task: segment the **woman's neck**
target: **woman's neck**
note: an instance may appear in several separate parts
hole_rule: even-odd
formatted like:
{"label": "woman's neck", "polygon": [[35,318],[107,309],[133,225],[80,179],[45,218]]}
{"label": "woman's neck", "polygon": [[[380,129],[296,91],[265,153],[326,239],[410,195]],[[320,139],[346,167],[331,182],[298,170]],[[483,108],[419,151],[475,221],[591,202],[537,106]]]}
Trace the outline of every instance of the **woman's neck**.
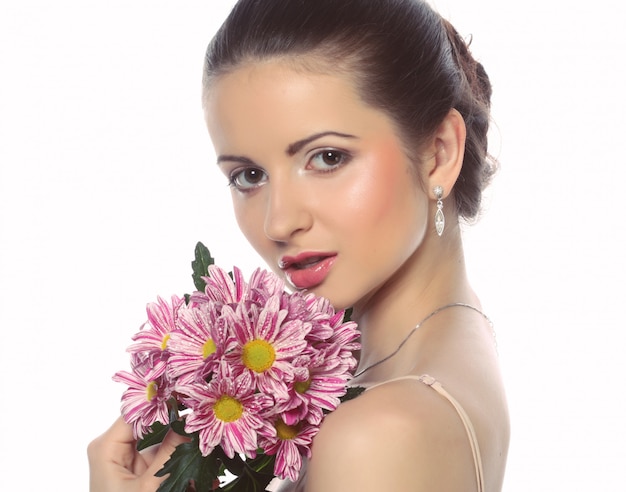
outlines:
{"label": "woman's neck", "polygon": [[[362,350],[361,350],[359,370],[363,369],[392,353],[415,325],[439,307],[454,302],[462,302],[474,304],[478,301],[469,285],[466,274],[461,237],[459,227],[447,229],[448,237],[444,240],[438,237],[426,238],[422,244],[397,273],[378,289],[354,307],[353,318],[360,326]],[[390,360],[386,369],[392,369],[394,363]]]}

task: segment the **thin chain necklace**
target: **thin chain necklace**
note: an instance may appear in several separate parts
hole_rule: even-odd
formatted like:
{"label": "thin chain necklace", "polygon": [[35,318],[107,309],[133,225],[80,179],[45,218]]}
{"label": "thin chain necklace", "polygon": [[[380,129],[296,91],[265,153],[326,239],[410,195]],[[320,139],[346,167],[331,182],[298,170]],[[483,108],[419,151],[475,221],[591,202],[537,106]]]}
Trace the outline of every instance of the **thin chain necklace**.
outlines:
{"label": "thin chain necklace", "polygon": [[471,309],[483,316],[489,323],[492,327],[493,324],[486,314],[477,308],[469,304],[458,302],[451,303],[441,306],[429,314],[419,322],[415,326],[407,335],[393,352],[382,359],[357,372],[354,376],[355,378],[360,376],[371,369],[385,362],[395,356],[412,335],[416,331],[429,319],[442,311],[452,307],[463,307]]}

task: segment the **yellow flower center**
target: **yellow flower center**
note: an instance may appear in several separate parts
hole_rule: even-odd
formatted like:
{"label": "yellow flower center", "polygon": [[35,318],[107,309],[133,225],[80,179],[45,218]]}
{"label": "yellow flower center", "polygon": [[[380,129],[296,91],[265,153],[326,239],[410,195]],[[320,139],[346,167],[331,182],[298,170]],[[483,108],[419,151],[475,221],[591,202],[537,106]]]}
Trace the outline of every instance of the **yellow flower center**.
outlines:
{"label": "yellow flower center", "polygon": [[166,334],[162,341],[161,348],[161,350],[165,350],[167,346],[167,342],[168,342],[170,338],[170,334]]}
{"label": "yellow flower center", "polygon": [[213,407],[214,414],[219,419],[225,422],[233,422],[239,419],[243,413],[243,405],[236,399],[227,395],[222,395],[216,402]]}
{"label": "yellow flower center", "polygon": [[300,430],[300,426],[296,424],[297,425],[288,425],[280,419],[274,423],[277,432],[277,436],[282,440],[290,440],[296,437]]}
{"label": "yellow flower center", "polygon": [[157,394],[158,390],[158,386],[156,382],[155,381],[151,381],[146,387],[146,395],[147,401],[151,401]]}
{"label": "yellow flower center", "polygon": [[216,346],[213,340],[212,339],[208,339],[204,344],[202,349],[202,353],[204,360],[216,351]]}
{"label": "yellow flower center", "polygon": [[243,346],[242,362],[247,368],[259,373],[268,370],[273,364],[275,360],[275,351],[272,345],[268,341],[256,339],[248,342]]}
{"label": "yellow flower center", "polygon": [[299,382],[294,383],[294,388],[297,393],[302,394],[306,392],[309,388],[311,384],[311,380],[310,378],[305,381]]}

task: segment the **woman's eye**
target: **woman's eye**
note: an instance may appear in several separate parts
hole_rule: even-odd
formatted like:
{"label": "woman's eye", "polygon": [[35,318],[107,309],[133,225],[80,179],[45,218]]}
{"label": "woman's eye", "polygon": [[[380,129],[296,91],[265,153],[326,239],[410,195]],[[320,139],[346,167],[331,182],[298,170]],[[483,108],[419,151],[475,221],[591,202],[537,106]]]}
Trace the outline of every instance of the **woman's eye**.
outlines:
{"label": "woman's eye", "polygon": [[341,151],[327,149],[314,154],[310,161],[311,166],[320,171],[331,171],[348,162],[350,158],[347,154]]}
{"label": "woman's eye", "polygon": [[265,172],[257,168],[246,168],[244,169],[234,171],[230,176],[229,181],[229,185],[234,187],[241,191],[246,191],[257,187],[263,184],[267,178]]}

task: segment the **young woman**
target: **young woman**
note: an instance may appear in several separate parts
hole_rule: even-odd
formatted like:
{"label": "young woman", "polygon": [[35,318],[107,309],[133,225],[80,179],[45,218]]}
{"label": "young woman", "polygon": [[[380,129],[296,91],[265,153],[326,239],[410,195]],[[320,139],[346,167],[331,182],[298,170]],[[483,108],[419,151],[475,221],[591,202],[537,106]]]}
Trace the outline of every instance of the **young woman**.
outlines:
{"label": "young woman", "polygon": [[[240,0],[207,49],[203,99],[207,123],[221,169],[231,186],[238,226],[271,268],[295,289],[307,289],[330,299],[336,308],[351,308],[362,333],[359,366],[352,384],[369,388],[360,397],[344,403],[325,420],[314,441],[312,458],[303,469],[298,483],[272,483],[273,490],[340,491],[501,491],[509,438],[508,415],[491,325],[467,279],[459,220],[474,218],[479,210],[481,193],[493,171],[486,151],[491,86],[483,67],[474,60],[456,30],[420,0]],[[92,491],[156,490],[159,481],[153,477],[179,440],[173,435],[151,457],[135,453],[129,427],[120,421],[90,446]]]}

